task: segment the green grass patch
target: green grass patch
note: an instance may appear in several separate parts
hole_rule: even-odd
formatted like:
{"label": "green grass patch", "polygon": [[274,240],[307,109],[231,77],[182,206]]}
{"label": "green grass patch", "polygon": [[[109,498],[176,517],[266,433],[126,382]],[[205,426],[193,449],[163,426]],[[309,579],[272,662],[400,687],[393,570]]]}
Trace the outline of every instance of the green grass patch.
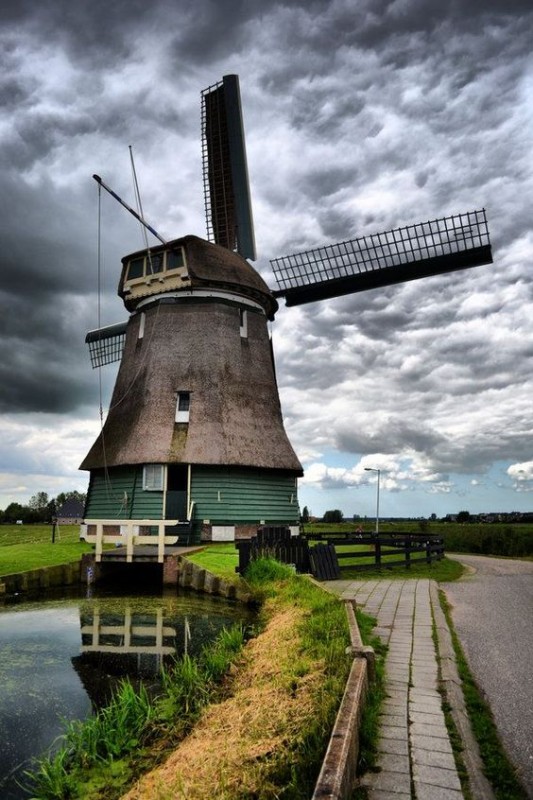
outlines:
{"label": "green grass patch", "polygon": [[85,542],[79,542],[79,525],[57,526],[54,543],[52,543],[52,525],[0,525],[0,576],[24,572],[49,566],[54,566],[79,561],[83,553],[91,551],[91,546]]}
{"label": "green grass patch", "polygon": [[39,544],[12,545],[0,547],[0,577],[12,574],[25,572],[49,566],[54,566],[79,561],[83,553],[92,551],[91,546],[84,542],[77,542],[73,543]]}
{"label": "green grass patch", "polygon": [[429,565],[424,562],[418,563],[413,563],[409,569],[401,566],[392,567],[387,569],[384,565],[381,569],[368,569],[362,570],[352,569],[342,570],[340,579],[363,580],[377,580],[381,579],[396,580],[427,578],[440,582],[457,580],[465,573],[465,567],[458,562],[444,558]]}
{"label": "green grass patch", "polygon": [[218,576],[228,580],[238,580],[238,574],[234,571],[238,565],[239,559],[238,552],[233,543],[218,543],[214,544],[210,544],[201,551],[187,555],[187,559]]}
{"label": "green grass patch", "polygon": [[323,677],[314,692],[313,705],[314,709],[298,733],[276,757],[264,765],[263,780],[272,787],[272,797],[282,796],[288,800],[308,798],[312,795],[350,669],[351,659],[346,653],[349,637],[347,618],[343,604],[305,577],[294,573],[293,569],[270,558],[263,558],[250,563],[245,578],[256,594],[273,599],[276,604],[291,608],[295,607],[304,609],[305,613],[297,631],[300,641],[298,658],[289,660],[282,678],[287,686],[297,688],[318,662],[323,664]]}
{"label": "green grass patch", "polygon": [[359,749],[357,773],[361,775],[368,771],[374,771],[377,765],[380,724],[379,716],[382,704],[386,697],[385,682],[385,659],[388,647],[373,633],[373,629],[377,624],[377,620],[363,613],[357,608],[356,615],[361,637],[364,643],[373,647],[375,654],[375,680],[369,686],[363,710],[359,732]]}
{"label": "green grass patch", "polygon": [[[51,543],[52,537],[53,526],[49,524],[38,524],[34,525],[0,525],[0,548],[6,546],[36,544],[47,544]],[[80,525],[62,525],[56,527],[55,543],[75,543],[79,541]]]}
{"label": "green grass patch", "polygon": [[462,683],[462,688],[468,714],[474,735],[478,743],[483,764],[485,774],[492,786],[497,800],[527,800],[528,796],[518,779],[516,771],[506,754],[497,730],[490,707],[483,698],[469,667],[454,627],[449,605],[444,592],[439,591],[440,601],[450,629],[458,670]]}

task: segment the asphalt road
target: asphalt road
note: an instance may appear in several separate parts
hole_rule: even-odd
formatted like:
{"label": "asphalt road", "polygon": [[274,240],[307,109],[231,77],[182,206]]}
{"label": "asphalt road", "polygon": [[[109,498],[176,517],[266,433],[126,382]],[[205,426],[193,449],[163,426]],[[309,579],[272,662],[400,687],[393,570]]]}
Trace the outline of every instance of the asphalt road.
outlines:
{"label": "asphalt road", "polygon": [[441,584],[451,604],[454,625],[471,669],[491,708],[505,748],[517,768],[530,797],[533,798],[533,562],[468,555],[446,555],[468,566],[469,574],[458,582]]}

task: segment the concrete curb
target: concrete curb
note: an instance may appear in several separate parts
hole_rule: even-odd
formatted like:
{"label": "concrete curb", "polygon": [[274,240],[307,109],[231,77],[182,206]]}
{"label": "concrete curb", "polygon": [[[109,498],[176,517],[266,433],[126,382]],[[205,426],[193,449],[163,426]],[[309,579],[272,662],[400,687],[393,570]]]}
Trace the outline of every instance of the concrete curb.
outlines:
{"label": "concrete curb", "polygon": [[441,673],[441,679],[447,700],[450,706],[451,714],[460,736],[464,747],[462,756],[467,772],[472,796],[474,800],[494,800],[495,796],[491,786],[483,772],[483,766],[477,742],[473,734],[464,699],[461,680],[458,673],[453,645],[450,630],[440,603],[438,585],[431,580],[430,591],[437,634]]}

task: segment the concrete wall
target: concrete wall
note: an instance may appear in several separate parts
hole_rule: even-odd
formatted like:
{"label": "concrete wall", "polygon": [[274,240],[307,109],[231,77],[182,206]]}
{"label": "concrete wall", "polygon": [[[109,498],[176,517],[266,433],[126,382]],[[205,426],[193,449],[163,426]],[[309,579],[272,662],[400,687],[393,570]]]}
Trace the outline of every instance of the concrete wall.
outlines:
{"label": "concrete wall", "polygon": [[81,572],[80,571],[81,563],[71,563],[73,564],[60,565],[41,568],[22,573],[17,573],[0,577],[0,595],[13,594],[40,590],[54,587],[76,585],[80,583]]}

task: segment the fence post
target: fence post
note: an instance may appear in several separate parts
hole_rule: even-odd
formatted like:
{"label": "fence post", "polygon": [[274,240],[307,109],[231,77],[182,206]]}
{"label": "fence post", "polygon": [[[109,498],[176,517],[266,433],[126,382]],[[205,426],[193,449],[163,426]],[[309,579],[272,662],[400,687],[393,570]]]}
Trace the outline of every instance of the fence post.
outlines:
{"label": "fence post", "polygon": [[381,547],[380,540],[376,538],[375,547],[375,563],[377,568],[381,568]]}
{"label": "fence post", "polygon": [[237,544],[239,555],[239,564],[236,570],[242,576],[248,565],[250,560],[251,546],[251,540],[241,540],[235,544]]}
{"label": "fence post", "polygon": [[431,565],[432,559],[431,544],[431,540],[427,540],[429,541],[426,541],[426,563]]}

